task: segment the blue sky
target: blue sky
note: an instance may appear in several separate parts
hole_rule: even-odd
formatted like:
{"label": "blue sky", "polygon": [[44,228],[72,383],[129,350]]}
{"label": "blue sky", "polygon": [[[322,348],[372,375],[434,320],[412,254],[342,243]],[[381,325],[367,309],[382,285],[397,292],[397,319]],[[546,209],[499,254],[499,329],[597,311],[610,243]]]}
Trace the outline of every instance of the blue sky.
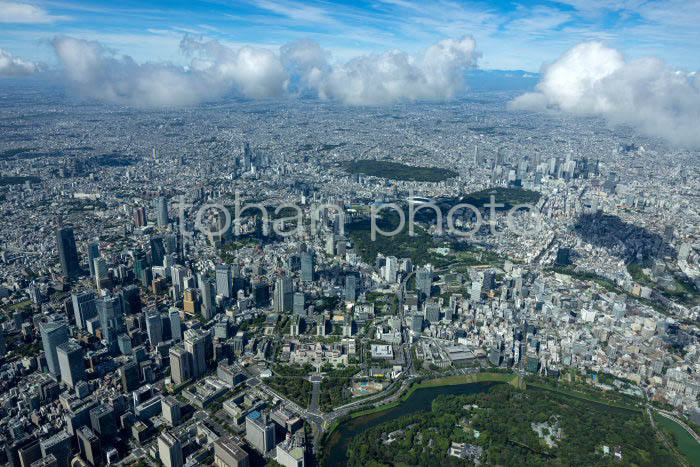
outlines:
{"label": "blue sky", "polygon": [[600,40],[618,49],[627,57],[657,56],[673,67],[688,71],[700,69],[700,0],[637,1],[631,0],[495,1],[491,2],[386,0],[340,2],[269,0],[192,2],[187,1],[113,2],[35,1],[0,1],[0,48],[24,59],[53,64],[55,59],[48,41],[57,34],[97,41],[140,62],[164,60],[179,64],[188,63],[177,45],[185,34],[206,40],[215,39],[227,46],[254,45],[275,49],[295,39],[310,38],[332,52],[332,60],[343,61],[362,54],[397,48],[415,54],[441,39],[472,34],[482,55],[478,66],[487,69],[519,69],[538,72],[542,64],[554,61],[569,48],[583,41]]}

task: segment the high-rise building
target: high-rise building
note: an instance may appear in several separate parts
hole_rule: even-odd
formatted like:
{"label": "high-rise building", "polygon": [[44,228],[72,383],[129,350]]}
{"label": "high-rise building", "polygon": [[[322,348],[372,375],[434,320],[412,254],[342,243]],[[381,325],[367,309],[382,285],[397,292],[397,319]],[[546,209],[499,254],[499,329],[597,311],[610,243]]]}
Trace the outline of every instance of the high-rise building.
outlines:
{"label": "high-rise building", "polygon": [[438,303],[432,302],[427,302],[425,305],[425,320],[431,324],[434,324],[440,321],[440,307]]}
{"label": "high-rise building", "polygon": [[178,385],[188,380],[192,377],[192,357],[190,353],[186,351],[184,347],[178,345],[170,348],[169,352],[170,360],[171,378],[173,384]]}
{"label": "high-rise building", "polygon": [[162,319],[159,313],[155,311],[146,314],[146,318],[147,332],[149,341],[152,348],[154,348],[163,341],[163,326]]}
{"label": "high-rise building", "polygon": [[163,197],[157,197],[154,201],[154,208],[156,211],[157,224],[159,227],[163,227],[167,226],[169,222],[168,213],[168,202],[167,198]]}
{"label": "high-rise building", "polygon": [[102,455],[101,444],[99,438],[89,426],[83,426],[76,431],[80,453],[82,458],[92,466],[95,467],[102,465]]}
{"label": "high-rise building", "polygon": [[135,285],[130,285],[119,291],[119,294],[122,306],[123,315],[132,315],[141,312],[142,307],[139,287]]}
{"label": "high-rise building", "polygon": [[297,292],[299,293],[294,293],[293,298],[293,313],[303,315],[305,314],[305,297],[303,292]]}
{"label": "high-rise building", "polygon": [[287,276],[281,276],[276,279],[273,303],[275,312],[282,313],[286,313],[292,311],[293,299],[293,290],[291,278]]}
{"label": "high-rise building", "polygon": [[113,439],[111,438],[117,434],[116,418],[113,407],[104,403],[92,409],[89,411],[90,419],[90,423],[93,430],[101,437],[106,440]]}
{"label": "high-rise building", "polygon": [[76,325],[79,329],[84,329],[88,319],[95,317],[97,314],[95,298],[95,293],[87,291],[86,292],[74,293],[71,295],[73,304],[73,309],[75,317]]}
{"label": "high-rise building", "polygon": [[139,388],[141,384],[140,381],[140,374],[139,367],[138,363],[131,361],[122,366],[119,370],[122,387],[122,390],[129,393]]}
{"label": "high-rise building", "polygon": [[108,269],[107,264],[105,258],[99,257],[95,258],[93,266],[95,282],[98,289],[109,287],[110,285],[108,274]]}
{"label": "high-rise building", "polygon": [[177,437],[167,431],[163,431],[158,438],[159,457],[165,467],[183,467],[183,456],[181,443]]}
{"label": "high-rise building", "polygon": [[162,266],[164,258],[166,253],[165,248],[162,237],[158,236],[150,237],[151,259],[151,264],[154,266]]}
{"label": "high-rise building", "polygon": [[216,312],[215,297],[216,293],[215,289],[215,285],[208,277],[200,276],[201,309],[201,313],[206,320],[212,319]]}
{"label": "high-rise building", "polygon": [[218,467],[249,467],[250,463],[248,454],[243,447],[243,440],[232,435],[227,435],[218,438],[213,444],[215,453],[214,464]]}
{"label": "high-rise building", "polygon": [[163,418],[167,421],[170,426],[175,426],[180,422],[181,416],[181,410],[179,401],[171,396],[169,396],[162,399],[161,404],[161,410]]}
{"label": "high-rise building", "polygon": [[397,281],[398,265],[398,258],[391,256],[386,258],[384,273],[384,280],[390,283],[394,283]]}
{"label": "high-rise building", "polygon": [[345,301],[350,302],[356,302],[357,282],[357,277],[351,274],[346,276],[345,281]]}
{"label": "high-rise building", "polygon": [[81,273],[78,254],[73,229],[70,227],[61,227],[56,230],[56,237],[60,262],[61,264],[63,275],[70,278],[77,278]]}
{"label": "high-rise building", "polygon": [[182,328],[179,310],[175,307],[171,307],[168,313],[170,321],[171,333],[171,339],[175,342],[181,342],[183,338],[182,332]]}
{"label": "high-rise building", "polygon": [[42,456],[45,458],[51,455],[55,457],[57,467],[69,467],[71,458],[71,437],[65,430],[61,430],[54,435],[40,442]]}
{"label": "high-rise building", "polygon": [[307,282],[312,282],[314,279],[314,257],[309,253],[303,253],[300,260],[301,262],[301,280]]}
{"label": "high-rise building", "polygon": [[117,337],[124,330],[124,326],[122,316],[122,306],[120,297],[118,295],[114,296],[107,296],[101,297],[95,301],[100,323],[100,331],[110,353],[114,355],[118,353],[118,344]]}
{"label": "high-rise building", "polygon": [[68,341],[68,328],[66,324],[62,322],[48,321],[39,324],[43,347],[49,371],[53,375],[57,377],[60,375],[60,367],[57,354],[57,347]]}
{"label": "high-rise building", "polygon": [[184,293],[183,307],[185,312],[191,314],[195,314],[199,312],[199,305],[197,299],[196,289],[187,288]]}
{"label": "high-rise building", "polygon": [[246,418],[246,438],[253,447],[263,454],[275,448],[275,432],[274,423],[268,420],[266,415],[253,410]]}
{"label": "high-rise building", "polygon": [[232,298],[232,275],[230,266],[224,264],[220,264],[216,266],[216,293],[227,298]]}
{"label": "high-rise building", "polygon": [[134,216],[134,224],[136,228],[143,227],[147,225],[147,219],[146,212],[144,207],[136,207],[133,212]]}
{"label": "high-rise building", "polygon": [[430,298],[433,278],[433,273],[432,269],[426,267],[424,268],[419,268],[416,272],[416,290],[421,293],[424,298]]}
{"label": "high-rise building", "polygon": [[91,277],[95,277],[95,273],[94,262],[96,258],[100,257],[99,246],[98,242],[91,242],[87,244],[88,256],[88,263]]}
{"label": "high-rise building", "polygon": [[255,306],[259,308],[263,308],[269,304],[269,287],[267,282],[262,281],[254,284],[253,289],[253,295]]}
{"label": "high-rise building", "polygon": [[206,339],[204,335],[194,330],[190,330],[186,332],[184,343],[185,349],[192,357],[192,377],[198,378],[206,372]]}
{"label": "high-rise building", "polygon": [[72,389],[78,382],[86,380],[85,369],[83,358],[83,350],[80,344],[73,340],[57,346],[57,357],[62,381]]}

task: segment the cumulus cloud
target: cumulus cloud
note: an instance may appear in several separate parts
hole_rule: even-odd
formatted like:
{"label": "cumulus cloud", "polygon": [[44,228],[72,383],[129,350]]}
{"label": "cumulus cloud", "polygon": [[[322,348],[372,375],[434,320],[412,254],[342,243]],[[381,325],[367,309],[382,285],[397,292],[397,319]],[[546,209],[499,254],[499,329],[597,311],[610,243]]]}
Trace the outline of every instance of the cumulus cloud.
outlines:
{"label": "cumulus cloud", "polygon": [[320,98],[338,100],[348,104],[365,105],[384,104],[404,100],[443,100],[452,98],[465,89],[464,70],[475,67],[479,54],[475,51],[476,43],[472,37],[467,36],[458,40],[448,39],[442,40],[429,47],[423,55],[415,56],[399,51],[390,51],[379,54],[366,55],[355,58],[346,63],[332,67],[324,73],[313,70],[312,77],[309,81],[318,91]]}
{"label": "cumulus cloud", "polygon": [[599,42],[588,42],[577,45],[568,51],[558,60],[545,68],[542,79],[534,92],[520,96],[510,103],[512,108],[540,111],[561,111],[578,115],[601,116],[607,119],[610,123],[631,125],[646,135],[662,138],[673,144],[684,146],[700,146],[700,133],[697,129],[700,118],[700,81],[695,74],[671,70],[662,60],[652,57],[626,61],[620,52]]}
{"label": "cumulus cloud", "polygon": [[184,106],[219,97],[228,92],[254,99],[279,99],[303,93],[312,93],[323,99],[334,100],[349,104],[375,105],[404,100],[442,100],[452,98],[465,88],[464,70],[474,66],[478,57],[473,38],[445,39],[429,47],[424,54],[416,56],[397,51],[361,56],[341,64],[331,64],[331,54],[312,40],[301,40],[286,45],[276,51],[248,46],[232,49],[216,41],[197,40],[187,36],[180,43],[180,49],[190,60],[189,66],[181,67],[166,63],[137,63],[128,56],[122,56],[96,42],[62,36],[53,39],[52,44],[65,79],[78,91],[89,97],[113,103],[140,106]]}
{"label": "cumulus cloud", "polygon": [[10,77],[27,76],[36,72],[38,68],[37,65],[31,62],[25,61],[18,57],[13,56],[12,54],[4,50],[0,49],[0,77]]}

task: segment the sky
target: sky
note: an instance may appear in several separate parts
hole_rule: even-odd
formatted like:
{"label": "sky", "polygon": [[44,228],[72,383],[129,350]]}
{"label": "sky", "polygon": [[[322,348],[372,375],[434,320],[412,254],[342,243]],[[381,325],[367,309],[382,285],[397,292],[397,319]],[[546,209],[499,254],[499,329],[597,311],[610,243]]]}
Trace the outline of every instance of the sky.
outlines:
{"label": "sky", "polygon": [[507,104],[512,111],[603,117],[610,125],[630,125],[642,133],[681,147],[700,147],[700,47],[700,0],[588,0],[532,1],[377,0],[340,2],[281,0],[208,1],[94,2],[38,1],[34,3],[0,0],[0,89],[5,78],[42,77],[62,85],[76,98],[134,107],[167,108],[191,106],[235,96],[251,99],[282,100],[307,97],[349,105],[375,106],[403,102],[443,102],[479,90],[477,80],[491,84],[504,81],[517,96]]}
{"label": "sky", "polygon": [[48,41],[59,34],[98,42],[139,62],[164,60],[179,64],[188,62],[178,45],[184,35],[216,40],[229,47],[253,45],[275,49],[297,39],[312,39],[331,52],[333,60],[348,60],[357,55],[395,49],[417,54],[439,39],[473,36],[481,53],[478,67],[485,69],[522,70],[536,72],[578,43],[592,40],[603,41],[633,59],[645,56],[657,56],[673,67],[688,71],[700,69],[700,53],[697,46],[700,41],[700,0],[640,0],[484,1],[442,1],[384,0],[327,2],[321,1],[259,0],[197,2],[193,1],[60,1],[0,1],[0,49],[28,61],[53,64],[57,61]]}

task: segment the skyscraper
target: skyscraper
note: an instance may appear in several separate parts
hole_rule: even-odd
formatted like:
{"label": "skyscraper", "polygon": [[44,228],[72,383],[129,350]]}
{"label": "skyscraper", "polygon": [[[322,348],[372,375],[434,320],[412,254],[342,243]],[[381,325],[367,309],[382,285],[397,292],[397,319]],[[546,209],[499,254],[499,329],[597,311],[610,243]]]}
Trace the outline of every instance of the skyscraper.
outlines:
{"label": "skyscraper", "polygon": [[96,306],[100,323],[100,329],[104,340],[110,352],[114,355],[118,353],[118,345],[117,336],[122,332],[124,328],[122,316],[122,306],[120,296],[108,296],[99,298],[96,302]]}
{"label": "skyscraper", "polygon": [[291,279],[287,276],[281,276],[276,279],[274,294],[274,311],[280,313],[290,312],[292,309],[293,292]]}
{"label": "skyscraper", "polygon": [[170,348],[169,352],[172,384],[178,385],[188,380],[192,377],[192,355],[186,351],[184,347],[177,345]]}
{"label": "skyscraper", "polygon": [[168,313],[170,321],[171,333],[171,337],[174,342],[181,342],[183,338],[182,333],[182,329],[180,316],[178,308],[171,307]]}
{"label": "skyscraper", "polygon": [[397,279],[398,265],[398,261],[396,257],[390,256],[386,258],[384,273],[384,278],[387,282],[391,283],[395,283]]}
{"label": "skyscraper", "polygon": [[357,278],[355,275],[347,275],[345,279],[345,300],[348,302],[356,302]]}
{"label": "skyscraper", "polygon": [[147,218],[146,214],[145,209],[144,207],[136,207],[133,212],[134,216],[134,224],[136,228],[143,227],[147,225]]}
{"label": "skyscraper", "polygon": [[204,335],[194,330],[190,330],[186,332],[184,343],[185,349],[192,357],[192,377],[198,378],[206,372],[206,340]]}
{"label": "skyscraper", "polygon": [[57,347],[57,358],[59,365],[61,380],[72,389],[77,383],[86,379],[83,357],[83,350],[80,344],[75,341],[69,341]]}
{"label": "skyscraper", "polygon": [[202,305],[201,310],[203,317],[207,320],[211,319],[214,315],[216,311],[216,307],[214,299],[216,292],[214,283],[207,277],[200,275],[200,288]]}
{"label": "skyscraper", "polygon": [[175,436],[167,431],[164,431],[159,435],[158,440],[159,458],[165,467],[183,467],[183,456],[181,443]]}
{"label": "skyscraper", "polygon": [[77,327],[84,330],[87,320],[97,316],[95,297],[93,292],[85,291],[87,292],[75,293],[71,294],[72,298],[74,314]]}
{"label": "skyscraper", "polygon": [[163,341],[163,326],[161,317],[159,313],[155,311],[147,313],[146,318],[147,332],[149,341],[152,348],[155,348],[159,343]]}
{"label": "skyscraper", "polygon": [[100,256],[99,248],[99,244],[96,242],[91,242],[87,245],[88,255],[88,263],[91,277],[95,277],[94,260]]}
{"label": "skyscraper", "polygon": [[232,278],[231,269],[228,265],[220,264],[216,266],[216,293],[223,296],[227,298],[231,298],[232,294]]}
{"label": "skyscraper", "polygon": [[303,292],[298,292],[293,295],[293,313],[303,315],[305,312],[305,297]]}
{"label": "skyscraper", "polygon": [[301,256],[301,280],[307,282],[312,282],[314,279],[314,259],[312,255],[308,253],[303,253]]}
{"label": "skyscraper", "polygon": [[274,424],[270,421],[268,421],[266,415],[265,415],[253,410],[246,418],[246,440],[261,453],[264,454],[271,450],[275,447],[275,433]]}
{"label": "skyscraper", "polygon": [[421,294],[423,298],[430,298],[433,278],[433,271],[427,267],[419,268],[416,272],[416,290]]}
{"label": "skyscraper", "polygon": [[60,262],[61,264],[63,275],[70,278],[77,278],[80,274],[79,259],[76,246],[73,229],[70,227],[64,227],[56,229],[56,237]]}
{"label": "skyscraper", "polygon": [[53,375],[58,377],[60,374],[60,366],[58,361],[57,348],[60,345],[68,342],[68,329],[66,324],[62,322],[48,321],[39,324],[43,347],[49,371]]}
{"label": "skyscraper", "polygon": [[152,259],[151,264],[154,266],[162,266],[165,253],[165,247],[163,242],[163,238],[159,236],[150,237],[151,259]]}
{"label": "skyscraper", "polygon": [[169,220],[168,215],[168,211],[167,198],[163,197],[157,197],[154,201],[154,208],[156,211],[157,225],[160,227],[164,227],[168,225]]}

